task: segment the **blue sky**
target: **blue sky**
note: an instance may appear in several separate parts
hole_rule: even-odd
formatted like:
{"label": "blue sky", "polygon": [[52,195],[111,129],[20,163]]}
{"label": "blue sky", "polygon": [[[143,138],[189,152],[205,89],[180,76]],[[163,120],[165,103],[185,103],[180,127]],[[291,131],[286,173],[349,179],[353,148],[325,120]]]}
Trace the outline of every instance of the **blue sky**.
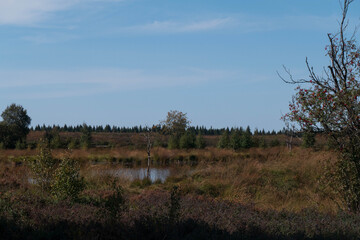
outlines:
{"label": "blue sky", "polygon": [[[276,71],[282,72],[282,64],[290,68],[294,76],[300,78],[307,77],[305,62],[306,56],[320,75],[322,67],[328,64],[324,48],[327,43],[326,33],[336,32],[341,11],[338,0],[250,0],[57,0],[0,0],[0,98],[2,111],[8,104],[15,103],[24,105],[32,119],[32,124],[78,124],[132,126],[158,124],[170,109],[186,112],[193,125],[212,126],[218,128],[225,127],[248,126],[269,129],[282,129],[281,113],[287,113],[287,107],[295,86],[286,85],[278,77]],[[349,16],[351,27],[359,23],[360,1],[355,0],[350,9]]]}

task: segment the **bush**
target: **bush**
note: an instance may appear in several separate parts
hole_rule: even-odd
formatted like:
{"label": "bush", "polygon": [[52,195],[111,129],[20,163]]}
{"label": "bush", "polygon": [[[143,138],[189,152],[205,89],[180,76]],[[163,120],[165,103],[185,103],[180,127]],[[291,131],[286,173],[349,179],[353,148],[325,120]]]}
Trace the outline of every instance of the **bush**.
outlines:
{"label": "bush", "polygon": [[306,148],[309,148],[314,146],[315,144],[315,133],[311,132],[308,132],[308,131],[303,134],[303,141],[302,146]]}
{"label": "bush", "polygon": [[75,149],[79,148],[80,143],[79,142],[77,139],[71,138],[70,143],[69,141],[68,148],[71,149]]}
{"label": "bush", "polygon": [[195,146],[195,137],[192,133],[186,132],[185,134],[181,136],[180,140],[180,144],[179,145],[181,149],[187,149],[194,148]]}
{"label": "bush", "polygon": [[267,148],[267,143],[263,137],[262,137],[259,142],[259,147],[263,148]]}
{"label": "bush", "polygon": [[242,139],[241,132],[236,130],[232,132],[230,139],[230,147],[235,150],[237,150],[241,148],[242,144]]}
{"label": "bush", "polygon": [[70,159],[69,157],[65,157],[60,163],[58,167],[54,173],[54,180],[52,186],[52,192],[57,198],[64,199],[69,197],[72,199],[76,199],[81,191],[83,190],[85,186],[84,179],[80,177],[79,173],[80,169],[77,163],[74,159]]}
{"label": "bush", "polygon": [[179,138],[174,135],[172,135],[169,137],[168,144],[168,148],[171,149],[178,149],[179,147]]}
{"label": "bush", "polygon": [[117,185],[115,180],[112,184],[113,192],[113,194],[104,199],[103,206],[103,207],[108,214],[109,212],[110,219],[113,220],[117,219],[117,218],[122,211],[125,210],[125,203],[126,203],[124,195],[124,191],[122,187]]}
{"label": "bush", "polygon": [[270,146],[273,147],[280,146],[280,141],[276,138],[270,141]]}
{"label": "bush", "polygon": [[195,144],[196,146],[196,148],[200,149],[204,149],[206,147],[206,143],[204,138],[201,133],[197,135]]}
{"label": "bush", "polygon": [[43,141],[42,140],[39,144],[39,154],[33,158],[28,159],[29,161],[31,170],[33,174],[33,177],[37,185],[44,191],[49,191],[51,188],[51,184],[53,180],[55,170],[56,170],[58,164],[58,160],[54,159],[52,155],[51,151],[47,144]]}
{"label": "bush", "polygon": [[228,148],[230,145],[230,140],[229,131],[227,130],[225,130],[221,136],[219,141],[218,144],[218,148]]}

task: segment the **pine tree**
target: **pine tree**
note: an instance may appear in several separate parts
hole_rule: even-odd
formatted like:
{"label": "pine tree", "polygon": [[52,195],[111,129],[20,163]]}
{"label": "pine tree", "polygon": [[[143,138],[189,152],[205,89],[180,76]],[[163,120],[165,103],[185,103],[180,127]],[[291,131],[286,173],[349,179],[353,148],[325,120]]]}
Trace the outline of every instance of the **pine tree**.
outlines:
{"label": "pine tree", "polygon": [[206,147],[206,143],[204,138],[202,134],[201,135],[201,130],[200,133],[197,135],[196,140],[196,147],[199,149],[204,149]]}
{"label": "pine tree", "polygon": [[241,136],[241,134],[239,130],[235,130],[233,131],[232,131],[230,139],[230,147],[235,150],[237,150],[241,148],[242,144],[241,139],[242,141]]}
{"label": "pine tree", "polygon": [[229,148],[230,146],[230,141],[229,130],[227,130],[229,129],[225,130],[221,136],[219,141],[218,144],[218,148]]}

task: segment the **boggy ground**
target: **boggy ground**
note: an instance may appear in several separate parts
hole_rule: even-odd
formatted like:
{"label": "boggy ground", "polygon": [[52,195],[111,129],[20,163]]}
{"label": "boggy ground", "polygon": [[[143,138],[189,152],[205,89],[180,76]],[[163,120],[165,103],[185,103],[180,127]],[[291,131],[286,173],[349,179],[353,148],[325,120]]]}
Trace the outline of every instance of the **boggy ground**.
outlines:
{"label": "boggy ground", "polygon": [[[291,153],[283,147],[264,149],[251,149],[247,151],[236,152],[229,150],[208,149],[183,151],[158,148],[153,150],[153,165],[170,165],[177,171],[163,183],[159,182],[152,183],[145,179],[132,181],[101,175],[95,176],[88,173],[94,162],[106,162],[100,167],[109,167],[119,164],[143,164],[146,155],[144,151],[124,149],[101,150],[95,149],[74,151],[71,156],[82,162],[81,174],[86,182],[86,188],[77,199],[58,200],[28,182],[28,178],[31,174],[21,156],[34,154],[27,151],[1,151],[3,161],[0,170],[0,234],[3,239],[146,239],[356,239],[360,236],[359,215],[349,214],[341,210],[341,202],[338,196],[322,185],[321,178],[325,173],[325,163],[336,161],[336,155],[330,152],[296,148]],[[63,153],[55,150],[54,157],[61,157]]]}

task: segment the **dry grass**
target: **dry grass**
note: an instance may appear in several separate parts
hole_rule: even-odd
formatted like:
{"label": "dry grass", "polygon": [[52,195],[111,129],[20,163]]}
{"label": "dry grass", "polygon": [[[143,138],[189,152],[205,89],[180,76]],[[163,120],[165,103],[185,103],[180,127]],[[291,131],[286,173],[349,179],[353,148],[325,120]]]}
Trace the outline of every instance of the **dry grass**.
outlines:
{"label": "dry grass", "polygon": [[[200,162],[198,166],[193,170],[190,177],[184,177],[179,182],[179,176],[174,180],[168,180],[178,184],[188,193],[206,195],[217,198],[225,199],[246,204],[254,204],[256,208],[263,209],[273,209],[280,210],[284,209],[297,212],[305,208],[316,208],[322,211],[336,212],[338,209],[337,204],[326,193],[319,191],[319,178],[325,174],[324,166],[327,161],[336,161],[336,155],[330,152],[318,151],[318,152],[308,149],[296,148],[291,152],[284,148],[279,147],[268,149],[255,149],[242,153],[226,153],[232,157],[222,161]],[[218,155],[223,157],[226,151]]]}
{"label": "dry grass", "polygon": [[[161,148],[154,148],[152,152],[154,166],[163,166],[168,165],[172,166],[172,176],[163,184],[156,184],[144,188],[147,189],[169,189],[174,185],[179,185],[184,194],[197,195],[228,200],[245,204],[254,204],[257,209],[273,209],[280,210],[284,209],[297,212],[305,208],[316,208],[321,211],[334,212],[338,211],[338,206],[332,199],[339,199],[335,196],[320,191],[318,179],[325,174],[324,166],[327,161],[336,162],[336,154],[329,151],[315,151],[311,149],[295,148],[290,153],[284,146],[264,149],[258,148],[237,152],[230,150],[213,148],[185,150],[172,150]],[[71,157],[79,160],[83,163],[81,172],[91,189],[101,188],[112,181],[115,177],[89,174],[97,169],[111,167],[108,163],[123,163],[127,161],[144,164],[147,156],[145,150],[135,150],[124,148],[103,149],[95,148],[86,150],[80,149],[71,151]],[[27,170],[25,166],[16,166],[23,156],[32,156],[37,154],[37,150],[0,150],[1,167],[0,184],[6,180],[16,183],[22,182]],[[143,190],[134,188],[132,183],[128,180],[121,179],[119,183],[131,192],[138,193]],[[54,157],[59,158],[66,154],[64,150],[53,150]],[[106,163],[98,165],[92,165],[94,161]]]}

